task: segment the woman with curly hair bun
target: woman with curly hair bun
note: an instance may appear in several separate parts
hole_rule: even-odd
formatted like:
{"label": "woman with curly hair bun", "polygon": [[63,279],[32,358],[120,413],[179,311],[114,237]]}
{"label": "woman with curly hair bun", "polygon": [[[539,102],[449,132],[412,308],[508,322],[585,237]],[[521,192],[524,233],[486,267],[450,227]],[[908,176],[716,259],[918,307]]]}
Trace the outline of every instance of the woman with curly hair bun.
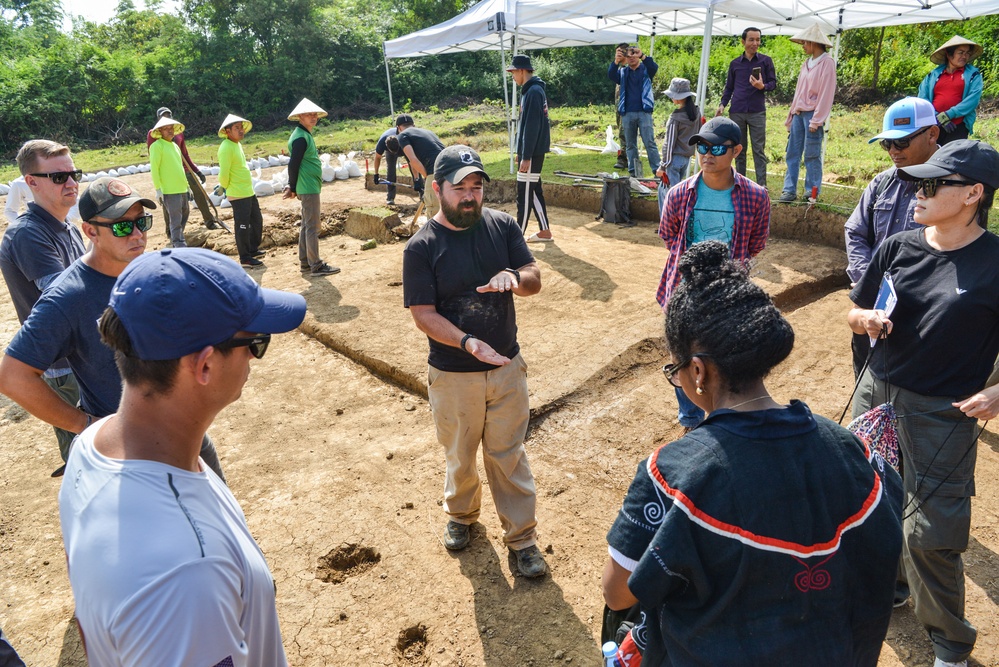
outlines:
{"label": "woman with curly hair bun", "polygon": [[801,400],[783,406],[772,398],[763,380],[792,351],[795,332],[766,295],[731,258],[725,243],[711,241],[694,245],[679,259],[682,281],[667,306],[665,334],[673,363],[663,368],[667,381],[679,387],[709,414],[701,424],[676,441],[662,445],[641,463],[607,539],[610,555],[602,575],[605,603],[614,611],[639,604],[644,617],[631,634],[643,654],[642,666],[805,664],[812,666],[876,665],[891,614],[897,559],[901,550],[901,483],[898,475],[849,431],[811,412]]}

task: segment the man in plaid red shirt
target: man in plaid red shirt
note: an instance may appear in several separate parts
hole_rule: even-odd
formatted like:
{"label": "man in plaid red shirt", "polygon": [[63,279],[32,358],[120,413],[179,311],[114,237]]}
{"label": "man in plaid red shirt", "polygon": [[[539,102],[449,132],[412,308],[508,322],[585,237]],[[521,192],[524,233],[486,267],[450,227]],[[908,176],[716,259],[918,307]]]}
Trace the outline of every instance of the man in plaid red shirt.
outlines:
{"label": "man in plaid red shirt", "polygon": [[[694,243],[710,240],[718,240],[728,244],[733,259],[742,261],[748,267],[749,261],[764,249],[769,234],[770,202],[767,190],[737,173],[731,164],[743,150],[741,133],[737,124],[728,118],[719,116],[708,121],[689,142],[695,145],[700,171],[671,189],[667,196],[658,232],[670,252],[655,296],[665,312],[670,296],[681,280],[677,269],[680,256]],[[679,421],[688,431],[700,423],[705,414],[688,399],[680,389],[675,389],[680,408]]]}

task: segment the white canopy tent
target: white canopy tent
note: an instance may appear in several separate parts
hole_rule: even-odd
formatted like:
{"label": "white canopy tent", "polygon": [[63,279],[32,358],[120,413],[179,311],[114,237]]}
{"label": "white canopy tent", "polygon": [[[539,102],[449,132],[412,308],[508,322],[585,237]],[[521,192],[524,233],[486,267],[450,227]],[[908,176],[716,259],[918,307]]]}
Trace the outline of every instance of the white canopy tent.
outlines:
{"label": "white canopy tent", "polygon": [[[629,40],[636,35],[704,35],[697,86],[698,101],[705,100],[711,35],[738,35],[747,27],[756,26],[766,34],[791,34],[818,21],[826,34],[836,34],[834,57],[838,57],[839,38],[842,30],[963,19],[999,13],[999,0],[781,0],[594,0],[482,0],[464,13],[442,24],[384,43],[387,75],[389,58],[393,58],[486,49],[502,50],[505,71],[505,49],[510,48],[512,53],[532,49],[566,46],[612,44]],[[504,97],[510,105],[504,74]],[[510,41],[503,39],[506,32],[512,33]]]}
{"label": "white canopy tent", "polygon": [[[613,44],[635,41],[636,33],[607,27],[586,28],[544,18],[547,12],[543,6],[520,12],[518,0],[483,0],[461,14],[443,23],[383,43],[391,113],[395,115],[388,59],[488,50],[499,50],[501,54],[502,77],[511,155],[510,167],[512,171],[516,123],[514,111],[516,104],[516,86],[510,91],[506,70],[506,54],[508,50],[513,54],[532,49]],[[525,16],[532,22],[529,26],[520,24]]]}

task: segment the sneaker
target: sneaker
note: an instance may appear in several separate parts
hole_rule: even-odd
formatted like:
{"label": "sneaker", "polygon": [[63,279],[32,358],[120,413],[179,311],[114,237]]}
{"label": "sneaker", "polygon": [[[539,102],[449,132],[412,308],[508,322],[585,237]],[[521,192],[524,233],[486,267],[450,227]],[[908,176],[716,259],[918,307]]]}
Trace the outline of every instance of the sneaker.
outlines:
{"label": "sneaker", "polygon": [[967,660],[956,662],[951,662],[945,661],[937,657],[935,659],[933,667],[967,667],[968,663]]}
{"label": "sneaker", "polygon": [[259,249],[251,253],[252,258],[253,257],[261,257],[266,255],[266,252]]}
{"label": "sneaker", "polygon": [[262,266],[263,262],[253,257],[247,257],[240,260],[241,265],[245,267],[253,267]]}
{"label": "sneaker", "polygon": [[332,266],[324,262],[317,268],[311,270],[311,276],[320,276],[331,275],[339,273],[342,270],[338,267]]}
{"label": "sneaker", "polygon": [[517,567],[521,575],[525,577],[532,578],[543,576],[547,570],[546,564],[540,551],[536,545],[519,550],[510,549],[516,557]]}
{"label": "sneaker", "polygon": [[386,205],[390,206],[394,206],[395,205],[395,201],[393,200],[387,200],[386,203]]}
{"label": "sneaker", "polygon": [[303,272],[306,271],[310,271],[311,269],[310,265],[306,262],[300,262],[300,267]]}
{"label": "sneaker", "polygon": [[617,154],[617,161],[613,168],[616,169],[627,169],[628,167],[626,153],[620,149]]}
{"label": "sneaker", "polygon": [[893,601],[893,608],[898,608],[906,605],[906,604],[910,598],[910,592],[909,587],[901,583],[898,583],[895,589]]}
{"label": "sneaker", "polygon": [[462,524],[450,519],[446,527],[443,540],[444,546],[449,550],[456,551],[461,550],[468,546],[470,539],[470,526],[466,524]]}
{"label": "sneaker", "polygon": [[784,191],[781,195],[778,201],[782,203],[791,203],[795,202],[796,197],[794,192],[788,192]]}
{"label": "sneaker", "polygon": [[66,468],[66,464],[63,464],[50,474],[52,478],[58,478],[63,476],[65,472]]}

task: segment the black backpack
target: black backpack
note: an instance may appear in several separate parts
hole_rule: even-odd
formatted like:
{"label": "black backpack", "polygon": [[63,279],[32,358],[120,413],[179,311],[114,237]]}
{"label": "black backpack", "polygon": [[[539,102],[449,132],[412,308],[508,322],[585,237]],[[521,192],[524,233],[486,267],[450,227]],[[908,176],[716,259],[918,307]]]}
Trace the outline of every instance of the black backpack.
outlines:
{"label": "black backpack", "polygon": [[601,209],[596,219],[611,223],[632,224],[630,210],[631,188],[629,176],[622,178],[603,178]]}

